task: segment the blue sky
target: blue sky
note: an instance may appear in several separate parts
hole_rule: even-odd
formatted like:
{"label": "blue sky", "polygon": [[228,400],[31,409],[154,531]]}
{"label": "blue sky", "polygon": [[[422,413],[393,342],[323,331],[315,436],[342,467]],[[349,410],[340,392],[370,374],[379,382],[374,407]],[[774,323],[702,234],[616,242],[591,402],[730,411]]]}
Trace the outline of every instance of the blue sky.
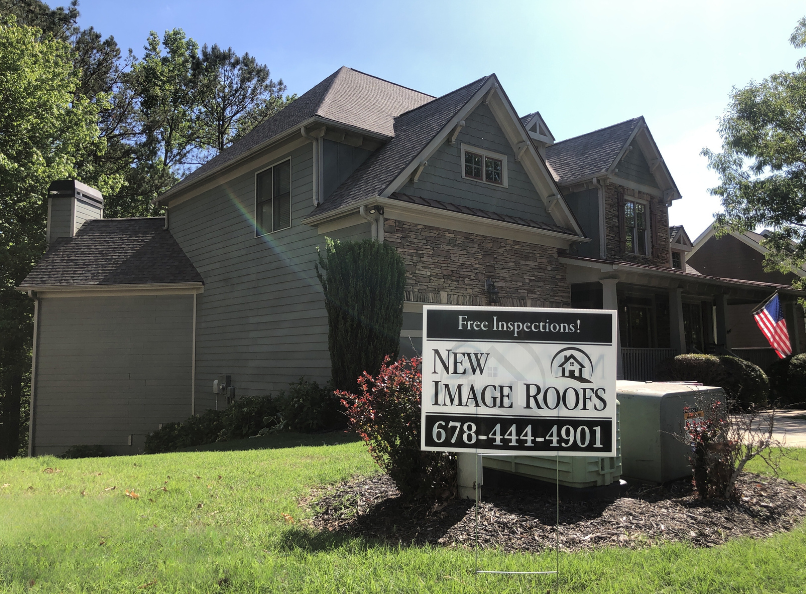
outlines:
{"label": "blue sky", "polygon": [[799,17],[806,16],[806,4],[791,1],[674,2],[640,1],[512,1],[440,0],[399,2],[373,1],[274,1],[144,0],[124,3],[105,0],[80,0],[81,26],[93,26],[139,56],[149,31],[181,28],[198,42],[232,47],[239,53],[248,52],[270,67],[273,78],[282,78],[290,91],[300,94],[343,65],[437,96],[494,72],[520,114],[540,110],[558,141],[643,114],[683,196],[670,211],[671,224],[684,224],[692,240],[709,225],[720,203],[706,192],[717,181],[698,152],[704,145],[718,150],[717,119],[727,104],[729,91],[780,70],[793,70],[802,52],[787,43]]}

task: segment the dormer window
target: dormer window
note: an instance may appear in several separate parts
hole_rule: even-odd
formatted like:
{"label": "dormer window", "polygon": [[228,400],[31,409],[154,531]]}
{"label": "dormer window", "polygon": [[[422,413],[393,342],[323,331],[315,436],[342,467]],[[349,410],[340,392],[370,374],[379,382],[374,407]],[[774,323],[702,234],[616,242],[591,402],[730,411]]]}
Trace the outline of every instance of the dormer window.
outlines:
{"label": "dormer window", "polygon": [[507,187],[507,165],[506,156],[463,144],[461,148],[463,168],[462,173],[463,178],[496,185],[500,186]]}
{"label": "dormer window", "polygon": [[672,267],[675,269],[682,270],[682,253],[677,251],[671,251],[672,261]]}

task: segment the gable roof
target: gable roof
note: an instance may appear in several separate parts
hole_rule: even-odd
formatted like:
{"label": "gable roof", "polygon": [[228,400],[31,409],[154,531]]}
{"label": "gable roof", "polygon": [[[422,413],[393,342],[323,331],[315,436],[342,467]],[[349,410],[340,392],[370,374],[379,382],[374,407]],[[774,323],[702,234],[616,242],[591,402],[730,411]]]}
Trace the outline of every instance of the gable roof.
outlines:
{"label": "gable roof", "polygon": [[86,221],[72,238],[66,237],[57,239],[39,262],[20,285],[19,289],[38,289],[49,287],[197,283],[202,285],[203,279],[169,231],[164,228],[164,218],[98,219]]}
{"label": "gable roof", "polygon": [[313,217],[333,211],[357,202],[362,199],[378,195],[386,189],[395,179],[445,126],[492,76],[486,76],[412,110],[403,113],[394,120],[394,137],[386,144],[376,151],[333,192],[325,201],[320,203],[308,216]]}
{"label": "gable roof", "polygon": [[645,123],[642,116],[556,143],[546,148],[546,158],[554,173],[556,181],[561,185],[593,177],[607,172],[639,125]]}
{"label": "gable roof", "polygon": [[[535,111],[520,118],[521,122],[531,138],[549,145],[553,144],[556,140],[539,111]],[[531,128],[535,128],[534,132]]]}
{"label": "gable roof", "polygon": [[315,119],[350,126],[383,138],[394,136],[394,118],[402,113],[431,101],[434,97],[346,67],[342,67],[295,100],[275,115],[264,122],[209,161],[192,172],[159,198],[166,197],[270,142],[285,133]]}
{"label": "gable roof", "polygon": [[690,251],[692,248],[692,243],[685,230],[682,225],[669,226],[669,236],[670,246],[685,251]]}

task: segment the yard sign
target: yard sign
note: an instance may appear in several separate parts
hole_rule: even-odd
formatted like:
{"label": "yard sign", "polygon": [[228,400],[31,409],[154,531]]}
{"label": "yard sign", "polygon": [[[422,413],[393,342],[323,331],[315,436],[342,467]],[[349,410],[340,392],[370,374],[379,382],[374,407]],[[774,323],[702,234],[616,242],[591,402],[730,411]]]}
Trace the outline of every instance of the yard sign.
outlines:
{"label": "yard sign", "polygon": [[566,456],[614,457],[616,453],[616,311],[591,310],[445,306],[423,306],[423,340],[421,449],[431,451],[470,451],[482,454],[518,453],[556,453]]}

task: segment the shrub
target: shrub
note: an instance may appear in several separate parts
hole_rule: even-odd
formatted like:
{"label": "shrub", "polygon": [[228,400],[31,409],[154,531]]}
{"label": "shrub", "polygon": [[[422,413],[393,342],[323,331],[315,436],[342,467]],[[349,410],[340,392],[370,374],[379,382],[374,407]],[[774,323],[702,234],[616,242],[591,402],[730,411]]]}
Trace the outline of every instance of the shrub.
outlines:
{"label": "shrub", "polygon": [[788,368],[785,400],[782,404],[789,406],[806,405],[806,354],[800,354],[791,358]]}
{"label": "shrub", "polygon": [[282,396],[281,416],[291,430],[303,432],[315,432],[344,426],[345,418],[341,409],[339,400],[330,386],[320,387],[317,382],[301,378],[298,382],[291,384],[288,393]]}
{"label": "shrub", "polygon": [[316,272],[323,288],[328,319],[328,342],[334,386],[341,391],[357,392],[357,380],[365,371],[372,375],[377,373],[386,355],[395,360],[398,355],[406,274],[403,262],[396,250],[391,245],[370,240],[355,242],[335,242],[328,239],[324,254],[320,252]]}
{"label": "shrub", "polygon": [[246,438],[255,435],[266,426],[266,420],[276,416],[279,411],[278,399],[271,396],[261,397],[241,397],[235,400],[228,408],[223,411],[222,420],[223,426],[213,441],[226,441]]}
{"label": "shrub", "polygon": [[59,458],[66,459],[90,458],[97,457],[103,457],[106,455],[101,445],[75,445],[68,448]]}
{"label": "shrub", "polygon": [[746,410],[755,406],[763,406],[767,404],[769,395],[769,380],[759,367],[747,361],[735,357],[694,354],[685,354],[660,362],[656,369],[656,380],[661,381],[696,381],[706,385],[722,387],[728,399],[735,407]]}
{"label": "shrub", "polygon": [[421,358],[417,357],[407,360],[403,358],[391,364],[391,357],[386,357],[377,375],[363,374],[358,381],[360,393],[356,395],[344,392],[336,392],[342,399],[350,426],[360,434],[368,445],[370,453],[376,462],[394,481],[404,498],[419,499],[447,498],[456,495],[456,458],[452,454],[440,452],[424,452],[420,450],[421,397]]}
{"label": "shrub", "polygon": [[162,423],[162,427],[146,436],[144,447],[144,453],[151,454],[170,452],[178,450],[181,447],[180,442],[182,427],[181,422]]}
{"label": "shrub", "polygon": [[782,405],[788,404],[789,396],[789,378],[788,378],[790,363],[792,356],[779,359],[770,364],[766,371],[770,384],[770,397],[773,402]]}

